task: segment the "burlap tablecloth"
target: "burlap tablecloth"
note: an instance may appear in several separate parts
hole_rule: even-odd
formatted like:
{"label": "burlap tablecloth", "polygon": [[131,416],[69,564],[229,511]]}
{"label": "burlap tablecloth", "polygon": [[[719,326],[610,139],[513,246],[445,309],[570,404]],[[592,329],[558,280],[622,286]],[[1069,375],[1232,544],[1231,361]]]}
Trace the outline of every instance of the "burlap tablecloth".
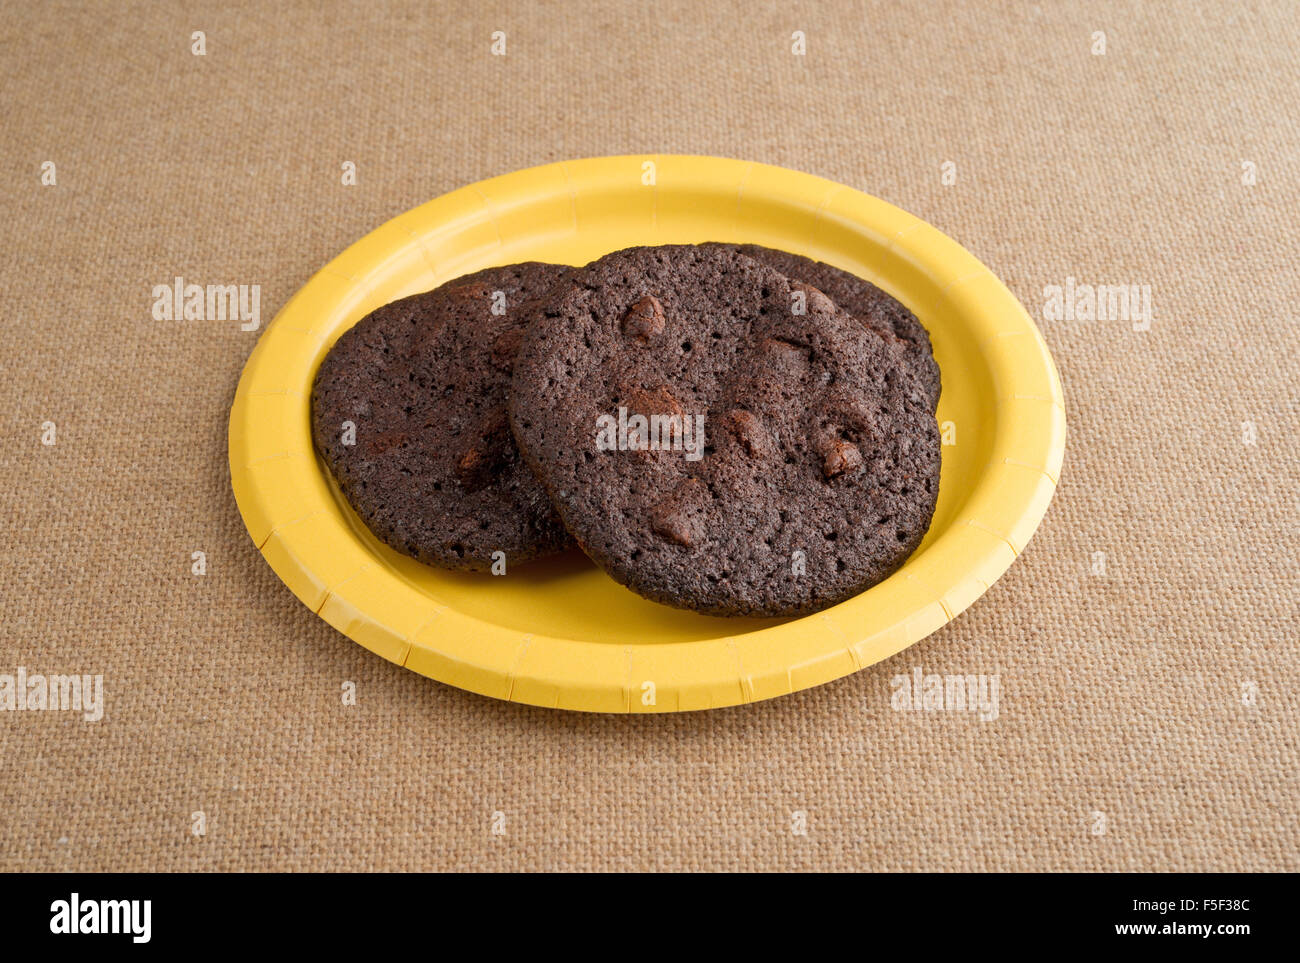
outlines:
{"label": "burlap tablecloth", "polygon": [[[0,671],[103,674],[105,717],[92,724],[69,712],[0,713],[0,869],[1286,869],[1297,870],[1297,255],[1300,101],[1295,4],[1176,4],[486,4],[317,10],[315,2],[239,10],[171,5],[9,5],[0,21],[3,74],[0,385],[4,414]],[[174,280],[261,284],[263,324],[319,266],[370,229],[429,198],[481,178],[551,160],[639,151],[720,154],[807,170],[890,200],[941,228],[986,261],[1038,319],[1063,375],[1071,434],[1057,498],[1029,549],[973,609],[902,655],[836,683],[763,704],[689,715],[627,718],[566,714],[497,702],[438,684],[374,657],[315,617],[281,584],[247,537],[230,493],[225,424],[238,375],[258,336],[227,322],[155,321],[151,288]],[[892,677],[922,671],[998,675],[1002,692],[996,721],[960,712],[893,712]],[[1076,283],[1149,285],[1155,312],[1149,331],[1120,320],[1043,321],[1044,287]],[[355,680],[359,704],[343,707],[339,687]],[[206,552],[207,575],[191,575],[192,552]],[[342,162],[356,163],[357,185],[341,184]],[[506,56],[490,52],[496,30],[506,32]]]}

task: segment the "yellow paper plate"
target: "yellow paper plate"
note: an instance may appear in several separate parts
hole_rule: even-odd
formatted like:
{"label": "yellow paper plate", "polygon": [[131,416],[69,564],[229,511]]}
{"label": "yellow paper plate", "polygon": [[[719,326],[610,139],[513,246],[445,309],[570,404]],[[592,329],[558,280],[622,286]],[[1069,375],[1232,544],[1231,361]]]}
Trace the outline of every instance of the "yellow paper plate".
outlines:
{"label": "yellow paper plate", "polygon": [[[229,455],[234,493],[249,534],[276,573],[304,603],[342,633],[380,655],[437,680],[497,698],[578,711],[646,712],[706,709],[765,699],[833,680],[886,658],[938,629],[977,599],[1011,564],[1036,529],[1055,490],[1064,449],[1065,421],[1061,384],[1044,341],[1016,298],[972,254],[928,224],[878,199],[814,176],[755,163],[695,156],[627,156],[554,163],[487,180],[438,198],[384,224],[329,263],[286,304],[261,338],[243,372],[230,416]],[[339,335],[376,307],[484,267],[532,259],[580,264],[621,247],[705,241],[755,242],[827,261],[874,282],[911,308],[930,331],[944,383],[938,415],[944,439],[940,492],[931,530],[899,572],[857,597],[816,615],[788,621],[715,618],[646,601],[611,580],[575,552],[497,577],[440,571],[398,554],[374,538],[341,498],[310,444],[310,390],[318,364]]]}

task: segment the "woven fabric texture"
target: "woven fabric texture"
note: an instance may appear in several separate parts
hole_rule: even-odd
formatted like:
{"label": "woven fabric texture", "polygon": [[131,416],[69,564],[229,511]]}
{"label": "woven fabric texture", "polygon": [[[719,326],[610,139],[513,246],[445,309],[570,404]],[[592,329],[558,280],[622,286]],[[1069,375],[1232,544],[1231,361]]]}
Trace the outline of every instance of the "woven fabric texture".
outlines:
{"label": "woven fabric texture", "polygon": [[[0,497],[0,672],[102,674],[105,712],[97,723],[70,712],[0,712],[0,870],[828,869],[962,870],[1299,870],[1297,597],[1297,238],[1300,234],[1300,13],[1294,4],[593,3],[558,4],[10,4],[1,20],[0,392],[7,485]],[[259,335],[222,321],[155,320],[151,288],[175,279],[261,285],[262,326],[321,265],[366,232],[421,202],[481,178],[564,158],[641,152],[724,155],[805,170],[884,198],[938,226],[986,262],[1037,319],[1064,378],[1070,434],[1060,489],[1036,538],[1005,576],[953,623],[892,659],[835,683],[762,704],[687,715],[630,718],[559,713],[489,700],[430,681],[373,656],[316,618],[281,584],[245,533],[230,490],[225,427],[238,376]],[[914,671],[998,676],[999,715],[892,710],[892,678]],[[1045,287],[1081,283],[1148,286],[1154,311],[1148,331],[1121,320],[1045,320]],[[342,705],[343,682],[356,682],[357,706]],[[192,575],[192,552],[206,553],[206,576]],[[492,54],[493,31],[506,33],[507,54]],[[356,186],[341,184],[343,162],[355,163]]]}

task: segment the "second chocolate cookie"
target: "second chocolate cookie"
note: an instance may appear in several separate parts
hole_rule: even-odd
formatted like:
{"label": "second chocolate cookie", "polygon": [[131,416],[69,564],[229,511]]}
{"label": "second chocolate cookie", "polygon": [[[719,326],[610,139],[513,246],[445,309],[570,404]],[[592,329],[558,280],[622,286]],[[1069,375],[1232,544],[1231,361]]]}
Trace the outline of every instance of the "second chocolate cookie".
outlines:
{"label": "second chocolate cookie", "polygon": [[570,542],[541,487],[522,462],[507,424],[506,393],[520,337],[539,312],[539,300],[570,269],[556,265],[531,262],[480,271],[375,310],[342,335],[321,363],[312,394],[312,423],[314,443],[359,517],[385,543],[424,562],[453,569],[490,571],[494,563],[514,564],[560,551]]}

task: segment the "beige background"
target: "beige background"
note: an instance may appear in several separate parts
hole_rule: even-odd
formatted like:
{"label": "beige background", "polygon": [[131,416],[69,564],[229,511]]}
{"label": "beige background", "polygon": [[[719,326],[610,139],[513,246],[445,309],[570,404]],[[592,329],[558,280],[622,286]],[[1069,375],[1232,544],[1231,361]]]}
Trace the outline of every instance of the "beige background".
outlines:
{"label": "beige background", "polygon": [[[322,14],[310,3],[238,11],[158,5],[7,4],[1,19],[0,352],[6,486],[0,496],[0,670],[103,673],[108,715],[96,725],[60,713],[0,714],[0,869],[1300,869],[1297,805],[1297,231],[1300,227],[1300,14],[1295,4],[563,4],[366,4]],[[1071,432],[1061,487],[1037,538],[1004,578],[954,623],[890,661],[828,686],[748,708],[656,718],[589,717],[503,704],[434,683],[372,656],[312,615],[283,587],[246,537],[229,490],[224,428],[237,377],[257,338],[228,323],[154,322],[149,291],[179,274],[199,282],[261,283],[265,321],[328,259],[388,218],[465,183],[546,161],[620,153],[689,152],[745,158],[810,171],[885,198],[933,223],[979,255],[1040,319],[1045,284],[1150,284],[1157,314],[1148,333],[1117,321],[1041,323],[1064,379]],[[891,712],[889,678],[913,669],[1001,674],[1001,717]],[[360,706],[340,706],[341,681],[358,682]],[[507,57],[489,55],[491,31],[507,31]],[[209,575],[188,574],[193,550],[207,552]],[[791,811],[808,812],[809,835],[791,835]],[[339,185],[342,161],[357,163],[358,186]],[[206,30],[207,56],[190,55],[191,31]],[[791,31],[807,32],[808,55],[791,56]],[[207,837],[189,835],[194,810],[207,813]],[[58,423],[57,446],[39,444],[44,420]],[[492,811],[507,812],[506,836],[489,833]],[[57,186],[40,185],[45,160],[57,163]],[[1094,30],[1106,31],[1107,54],[1090,55]],[[941,186],[940,164],[952,160],[958,182]],[[1256,164],[1258,183],[1242,184],[1243,160]],[[1089,575],[1100,550],[1108,573]]]}

